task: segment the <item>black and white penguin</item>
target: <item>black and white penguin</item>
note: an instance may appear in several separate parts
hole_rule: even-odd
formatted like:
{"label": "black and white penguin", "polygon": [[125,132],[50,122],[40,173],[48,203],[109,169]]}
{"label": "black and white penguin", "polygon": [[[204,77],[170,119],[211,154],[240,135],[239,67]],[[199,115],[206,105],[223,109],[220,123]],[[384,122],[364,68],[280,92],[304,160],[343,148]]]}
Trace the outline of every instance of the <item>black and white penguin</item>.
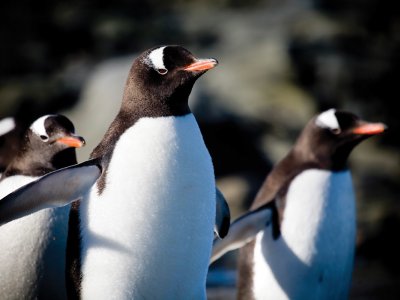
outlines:
{"label": "black and white penguin", "polygon": [[368,123],[359,119],[356,115],[348,112],[330,109],[314,117],[305,127],[293,148],[285,158],[276,165],[263,184],[249,212],[233,223],[225,240],[215,240],[211,262],[215,260],[228,251],[242,247],[239,257],[238,299],[347,299],[349,291],[354,257],[356,225],[355,201],[351,175],[347,165],[348,156],[356,145],[370,136],[383,132],[386,127],[381,123]]}
{"label": "black and white penguin", "polygon": [[[66,299],[65,278],[65,257],[69,207],[56,209],[48,209],[4,225],[0,227],[0,299]],[[74,134],[74,127],[70,120],[61,115],[46,115],[35,121],[27,131],[18,150],[2,175],[0,183],[0,199],[22,186],[52,171],[77,163],[75,149],[84,145],[84,139]]]}
{"label": "black and white penguin", "polygon": [[[74,278],[82,299],[206,299],[205,284],[212,244],[215,213],[215,181],[212,162],[196,121],[188,106],[188,98],[195,81],[206,71],[217,65],[216,59],[197,59],[187,50],[178,46],[163,46],[148,50],[135,59],[129,74],[124,93],[121,109],[102,141],[94,150],[91,157],[98,160],[103,169],[102,176],[88,194],[89,199],[79,202],[79,210],[70,212],[75,230],[70,230],[70,254],[79,252],[71,266],[79,265],[80,272],[76,272]],[[80,244],[74,242],[80,239]]]}
{"label": "black and white penguin", "polygon": [[[63,202],[83,198],[73,204],[70,215],[67,257],[69,273],[70,298],[99,299],[206,299],[205,284],[212,244],[216,212],[216,189],[212,162],[195,119],[188,106],[188,97],[196,80],[208,70],[218,65],[216,59],[197,59],[187,50],[179,46],[162,46],[145,51],[134,61],[128,77],[120,110],[100,144],[92,151],[91,160],[79,165],[52,173],[4,199],[9,203],[13,200],[20,205],[16,208],[7,206],[7,217],[11,219],[27,210],[26,206],[35,205],[36,199],[28,199],[31,194],[49,185],[55,194],[48,196],[43,192],[41,202],[49,203],[56,197]],[[63,177],[64,172],[71,172],[68,178],[75,177],[77,182],[94,180],[95,184],[84,186],[67,193],[62,182],[56,177]],[[218,211],[227,211],[222,207],[217,207]]]}

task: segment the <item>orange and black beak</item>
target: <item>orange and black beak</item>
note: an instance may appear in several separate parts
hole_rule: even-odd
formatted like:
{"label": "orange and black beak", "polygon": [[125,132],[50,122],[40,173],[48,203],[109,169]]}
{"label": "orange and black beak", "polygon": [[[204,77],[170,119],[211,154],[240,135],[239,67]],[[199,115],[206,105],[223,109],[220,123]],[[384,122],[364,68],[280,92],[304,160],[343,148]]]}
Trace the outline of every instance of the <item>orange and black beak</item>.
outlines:
{"label": "orange and black beak", "polygon": [[58,143],[61,143],[69,147],[79,148],[84,146],[86,142],[85,142],[84,138],[79,136],[72,135],[70,136],[65,136],[58,139],[57,140]]}
{"label": "orange and black beak", "polygon": [[376,123],[360,122],[352,131],[352,133],[359,135],[374,135],[382,133],[386,130],[387,130],[387,126],[385,124],[381,123]]}
{"label": "orange and black beak", "polygon": [[183,70],[188,71],[200,72],[201,71],[206,71],[215,67],[218,63],[219,62],[215,59],[211,58],[207,59],[196,59],[194,62],[187,66],[183,68]]}

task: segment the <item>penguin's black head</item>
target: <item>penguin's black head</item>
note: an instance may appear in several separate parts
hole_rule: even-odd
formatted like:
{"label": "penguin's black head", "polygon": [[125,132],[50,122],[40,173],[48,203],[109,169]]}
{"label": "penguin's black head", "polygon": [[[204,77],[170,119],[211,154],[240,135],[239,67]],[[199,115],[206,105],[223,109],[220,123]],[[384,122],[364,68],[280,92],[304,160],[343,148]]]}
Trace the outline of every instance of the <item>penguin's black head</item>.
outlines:
{"label": "penguin's black head", "polygon": [[189,112],[188,103],[188,98],[195,82],[198,78],[208,70],[215,67],[218,63],[215,59],[211,58],[205,59],[197,59],[191,52],[180,46],[159,46],[148,50],[141,54],[133,63],[126,86],[124,95],[123,106],[129,107],[133,107],[136,112],[141,111],[149,116],[166,115],[170,114],[175,115],[181,115]]}
{"label": "penguin's black head", "polygon": [[329,109],[314,117],[307,125],[300,136],[296,149],[309,153],[308,157],[316,163],[322,168],[337,170],[345,169],[347,164],[347,159],[354,147],[367,138],[385,131],[387,126],[382,123],[372,123],[364,121],[354,114],[349,112],[333,109]]}
{"label": "penguin's black head", "polygon": [[44,148],[53,147],[61,150],[72,147],[77,148],[81,147],[85,144],[85,140],[82,137],[75,135],[75,131],[74,127],[72,123],[69,119],[64,116],[60,115],[46,115],[36,120],[30,127],[28,131],[28,137],[29,141],[32,145],[36,145],[40,148]]}
{"label": "penguin's black head", "polygon": [[61,115],[46,115],[38,119],[27,129],[22,137],[15,155],[8,164],[1,178],[3,178],[15,175],[38,176],[42,176],[52,171],[75,164],[77,163],[75,149],[84,146],[85,140],[81,137],[74,134],[74,127],[70,120]]}
{"label": "penguin's black head", "polygon": [[25,147],[29,149],[33,160],[40,161],[43,163],[50,162],[57,168],[67,166],[76,163],[75,148],[79,148],[85,145],[85,141],[83,137],[76,135],[74,127],[71,121],[63,115],[47,115],[39,118],[29,128],[26,136]]}

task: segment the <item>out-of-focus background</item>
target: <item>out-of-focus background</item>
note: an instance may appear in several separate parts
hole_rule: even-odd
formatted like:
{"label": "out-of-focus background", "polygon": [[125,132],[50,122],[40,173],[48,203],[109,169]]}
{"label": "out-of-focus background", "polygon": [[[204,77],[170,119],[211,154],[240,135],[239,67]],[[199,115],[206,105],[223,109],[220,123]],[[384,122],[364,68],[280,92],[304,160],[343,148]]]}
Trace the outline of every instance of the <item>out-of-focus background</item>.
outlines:
{"label": "out-of-focus background", "polygon": [[[350,299],[400,299],[400,293],[400,233],[400,191],[399,140],[400,121],[398,108],[400,79],[400,13],[395,0],[239,0],[167,1],[155,0],[133,1],[122,0],[108,1],[37,1],[17,0],[0,2],[0,118],[15,116],[22,129],[43,114],[60,112],[73,120],[77,132],[85,137],[88,143],[85,149],[79,150],[79,160],[84,161],[101,138],[119,108],[124,83],[133,58],[145,49],[162,44],[181,44],[200,57],[216,57],[221,65],[203,76],[197,83],[191,97],[191,106],[200,124],[205,140],[213,158],[218,185],[228,200],[234,217],[240,215],[249,205],[271,166],[285,155],[303,126],[314,113],[333,107],[350,110],[368,120],[385,122],[390,128],[386,134],[370,139],[355,150],[350,159],[357,194],[358,222],[357,254]],[[211,266],[208,282],[208,299],[235,299],[235,273],[237,252],[233,252]]]}

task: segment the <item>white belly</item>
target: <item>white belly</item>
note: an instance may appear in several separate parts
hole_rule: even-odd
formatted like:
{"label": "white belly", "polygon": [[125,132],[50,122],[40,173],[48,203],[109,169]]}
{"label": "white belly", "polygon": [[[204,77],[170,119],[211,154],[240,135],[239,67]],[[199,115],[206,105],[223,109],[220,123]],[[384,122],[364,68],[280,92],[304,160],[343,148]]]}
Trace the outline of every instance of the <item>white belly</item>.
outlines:
{"label": "white belly", "polygon": [[355,201],[350,172],[333,172],[313,169],[305,171],[295,178],[288,190],[286,201],[286,206],[281,229],[282,236],[274,242],[269,228],[257,236],[254,257],[254,292],[257,299],[347,299],[351,280],[355,243]]}
{"label": "white belly", "polygon": [[123,134],[117,144],[108,169],[106,187],[101,195],[97,196],[97,188],[92,189],[89,201],[82,201],[81,211],[82,233],[82,272],[83,276],[81,290],[83,299],[205,299],[205,283],[213,236],[213,227],[215,216],[215,182],[212,163],[193,114],[180,117],[148,118],[140,120]]}
{"label": "white belly", "polygon": [[[62,299],[66,298],[64,281],[65,263],[65,250],[66,242],[68,213],[69,207],[58,209],[47,209],[22,218],[6,224],[0,227],[0,299],[32,299],[38,296],[42,299]],[[0,199],[16,189],[36,179],[37,178],[18,175],[6,178],[0,182]]]}

